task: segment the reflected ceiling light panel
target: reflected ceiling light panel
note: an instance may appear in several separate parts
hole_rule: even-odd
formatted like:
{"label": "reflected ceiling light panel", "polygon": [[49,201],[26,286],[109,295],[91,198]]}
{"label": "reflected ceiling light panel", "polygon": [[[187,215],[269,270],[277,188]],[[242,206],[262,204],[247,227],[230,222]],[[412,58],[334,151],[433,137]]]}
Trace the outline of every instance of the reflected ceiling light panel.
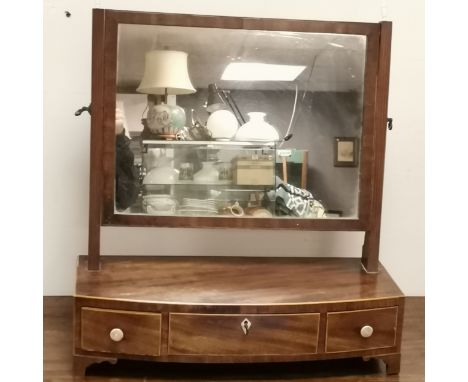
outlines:
{"label": "reflected ceiling light panel", "polygon": [[344,48],[344,46],[340,44],[332,42],[329,42],[328,45],[339,48]]}
{"label": "reflected ceiling light panel", "polygon": [[257,63],[229,63],[226,67],[222,75],[221,80],[252,81],[294,81],[304,70],[307,66],[291,65],[281,65]]}

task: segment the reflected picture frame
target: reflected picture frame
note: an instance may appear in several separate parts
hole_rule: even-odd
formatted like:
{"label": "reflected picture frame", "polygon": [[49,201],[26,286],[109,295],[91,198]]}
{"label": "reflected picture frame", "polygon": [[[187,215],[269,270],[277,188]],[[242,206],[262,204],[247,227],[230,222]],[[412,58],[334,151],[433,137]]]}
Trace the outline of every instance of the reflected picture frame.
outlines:
{"label": "reflected picture frame", "polygon": [[358,163],[358,154],[359,150],[358,146],[359,142],[359,139],[355,137],[334,137],[334,167],[357,167]]}

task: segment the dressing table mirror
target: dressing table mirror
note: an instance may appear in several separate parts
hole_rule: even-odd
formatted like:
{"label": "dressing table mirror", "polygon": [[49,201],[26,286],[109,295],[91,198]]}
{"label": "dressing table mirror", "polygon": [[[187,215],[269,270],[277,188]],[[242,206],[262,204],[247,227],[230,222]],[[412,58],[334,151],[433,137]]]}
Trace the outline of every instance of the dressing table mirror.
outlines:
{"label": "dressing table mirror", "polygon": [[[286,362],[358,357],[383,359],[390,374],[399,372],[404,296],[378,260],[390,58],[391,22],[367,23],[269,19],[133,12],[96,9],[93,14],[93,46],[89,249],[87,256],[79,256],[75,300],[75,365],[77,375],[94,362],[134,359],[158,362],[198,362],[209,363]],[[337,231],[363,231],[365,236],[361,258],[331,257],[309,258],[247,257],[252,254],[232,253],[232,257],[175,257],[155,251],[154,256],[101,256],[100,237],[102,226]]]}

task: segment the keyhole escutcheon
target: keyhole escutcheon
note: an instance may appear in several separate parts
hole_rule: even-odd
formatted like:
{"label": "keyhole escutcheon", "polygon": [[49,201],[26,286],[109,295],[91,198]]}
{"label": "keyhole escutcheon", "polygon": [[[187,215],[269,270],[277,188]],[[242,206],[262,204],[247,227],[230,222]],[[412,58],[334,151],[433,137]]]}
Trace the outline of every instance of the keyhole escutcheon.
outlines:
{"label": "keyhole escutcheon", "polygon": [[251,322],[246,318],[241,322],[241,327],[245,335],[247,335],[251,326]]}

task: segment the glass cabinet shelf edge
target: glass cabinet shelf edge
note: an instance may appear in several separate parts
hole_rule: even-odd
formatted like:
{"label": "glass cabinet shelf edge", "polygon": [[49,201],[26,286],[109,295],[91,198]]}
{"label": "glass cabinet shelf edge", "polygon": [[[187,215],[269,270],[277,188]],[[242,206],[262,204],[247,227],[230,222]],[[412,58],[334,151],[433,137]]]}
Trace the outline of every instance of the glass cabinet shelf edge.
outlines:
{"label": "glass cabinet shelf edge", "polygon": [[256,141],[250,141],[246,142],[242,141],[199,141],[191,140],[193,141],[183,140],[149,140],[145,139],[141,141],[143,145],[165,145],[169,146],[174,145],[195,145],[218,146],[237,146],[254,148],[257,147],[266,147],[273,148],[276,146],[276,142]]}

